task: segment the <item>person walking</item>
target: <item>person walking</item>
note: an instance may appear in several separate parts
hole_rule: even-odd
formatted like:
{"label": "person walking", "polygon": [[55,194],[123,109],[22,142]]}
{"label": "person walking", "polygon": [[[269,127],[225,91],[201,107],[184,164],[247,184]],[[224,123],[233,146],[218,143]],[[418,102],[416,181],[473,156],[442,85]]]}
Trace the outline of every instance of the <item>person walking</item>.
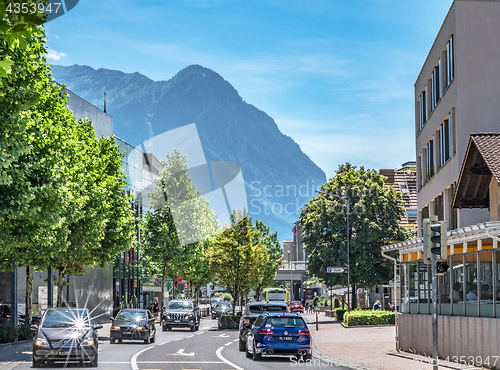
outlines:
{"label": "person walking", "polygon": [[153,314],[156,322],[157,321],[158,321],[159,306],[158,299],[159,298],[155,297],[154,300],[152,307]]}

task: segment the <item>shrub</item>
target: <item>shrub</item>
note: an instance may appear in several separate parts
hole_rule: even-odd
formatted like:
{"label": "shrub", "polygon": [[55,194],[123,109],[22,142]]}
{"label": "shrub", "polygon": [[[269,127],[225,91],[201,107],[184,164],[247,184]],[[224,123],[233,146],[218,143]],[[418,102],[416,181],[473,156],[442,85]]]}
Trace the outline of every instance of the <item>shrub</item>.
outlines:
{"label": "shrub", "polygon": [[7,322],[5,323],[0,324],[0,343],[5,343],[14,341],[17,338],[19,329],[13,327],[10,323]]}
{"label": "shrub", "polygon": [[19,327],[19,339],[22,340],[28,340],[33,338],[33,331],[31,331],[30,325],[27,324],[29,323],[25,323]]}
{"label": "shrub", "polygon": [[219,329],[238,329],[239,327],[240,316],[231,314],[224,314],[219,317],[218,325]]}
{"label": "shrub", "polygon": [[349,312],[344,315],[344,326],[371,325],[395,324],[395,313],[390,311],[376,310],[355,310]]}
{"label": "shrub", "polygon": [[341,308],[337,308],[334,310],[337,321],[343,321],[344,314],[346,311],[345,309]]}

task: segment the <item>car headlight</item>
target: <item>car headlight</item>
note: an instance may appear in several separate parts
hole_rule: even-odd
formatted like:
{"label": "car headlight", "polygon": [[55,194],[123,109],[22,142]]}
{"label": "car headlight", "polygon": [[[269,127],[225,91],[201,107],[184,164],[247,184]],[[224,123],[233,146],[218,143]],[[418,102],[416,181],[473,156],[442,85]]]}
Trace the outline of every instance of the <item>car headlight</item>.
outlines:
{"label": "car headlight", "polygon": [[120,330],[120,326],[113,326],[115,325],[111,326],[111,329],[114,330]]}
{"label": "car headlight", "polygon": [[87,338],[82,341],[82,345],[93,346],[94,344],[94,339],[92,338]]}
{"label": "car headlight", "polygon": [[193,313],[189,313],[185,316],[190,317],[194,316],[193,315]]}
{"label": "car headlight", "polygon": [[36,337],[35,345],[39,347],[48,347],[49,345],[48,341],[46,339],[38,337],[37,339]]}

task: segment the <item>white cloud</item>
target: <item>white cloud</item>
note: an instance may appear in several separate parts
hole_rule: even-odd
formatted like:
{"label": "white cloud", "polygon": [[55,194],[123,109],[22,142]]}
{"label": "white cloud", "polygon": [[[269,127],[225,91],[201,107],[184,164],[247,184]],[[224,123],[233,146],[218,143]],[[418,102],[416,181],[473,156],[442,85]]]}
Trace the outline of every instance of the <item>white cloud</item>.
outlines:
{"label": "white cloud", "polygon": [[63,57],[64,57],[67,55],[63,52],[58,52],[54,50],[49,48],[47,52],[47,59],[58,61]]}

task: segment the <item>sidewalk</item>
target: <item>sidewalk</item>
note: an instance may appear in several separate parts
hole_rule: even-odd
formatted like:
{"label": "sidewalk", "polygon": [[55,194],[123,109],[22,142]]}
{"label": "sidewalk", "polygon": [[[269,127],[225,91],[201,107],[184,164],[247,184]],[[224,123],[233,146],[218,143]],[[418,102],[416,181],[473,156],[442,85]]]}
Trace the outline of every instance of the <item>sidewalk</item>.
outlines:
{"label": "sidewalk", "polygon": [[[385,326],[357,327],[345,328],[333,318],[328,317],[321,311],[318,316],[319,330],[316,332],[315,314],[302,314],[310,323],[309,328],[313,336],[314,352],[325,364],[327,363],[344,366],[354,369],[413,370],[432,370],[432,358],[396,351],[395,334],[395,326]],[[438,365],[440,369],[480,369],[478,368],[439,360]]]}

